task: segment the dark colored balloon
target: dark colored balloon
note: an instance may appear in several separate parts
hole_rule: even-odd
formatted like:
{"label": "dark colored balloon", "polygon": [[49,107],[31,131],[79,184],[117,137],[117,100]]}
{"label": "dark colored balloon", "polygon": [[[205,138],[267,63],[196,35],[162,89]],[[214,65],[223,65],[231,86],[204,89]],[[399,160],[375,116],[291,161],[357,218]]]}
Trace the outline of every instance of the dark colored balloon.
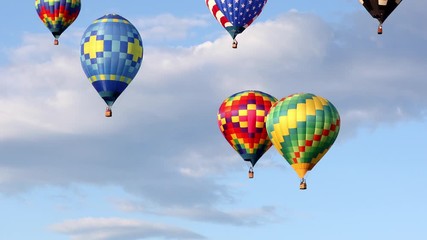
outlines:
{"label": "dark colored balloon", "polygon": [[383,23],[387,18],[401,2],[401,0],[359,0],[360,2],[366,9],[371,15],[371,16],[379,21],[378,34],[382,34],[382,25]]}

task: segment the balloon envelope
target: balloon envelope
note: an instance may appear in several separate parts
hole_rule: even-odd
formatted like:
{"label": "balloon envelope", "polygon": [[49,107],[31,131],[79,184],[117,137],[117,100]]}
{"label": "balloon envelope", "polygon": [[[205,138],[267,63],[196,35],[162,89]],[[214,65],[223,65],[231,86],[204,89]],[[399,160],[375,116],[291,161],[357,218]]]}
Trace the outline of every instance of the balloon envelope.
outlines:
{"label": "balloon envelope", "polygon": [[86,75],[96,90],[110,108],[116,100],[126,88],[136,75],[141,65],[143,54],[143,44],[141,36],[135,27],[126,19],[116,14],[108,14],[94,21],[85,31],[81,40],[81,56],[80,58],[82,67]]}
{"label": "balloon envelope", "polygon": [[270,95],[260,91],[255,91],[249,90],[236,93],[224,100],[220,107],[217,115],[218,125],[222,133],[233,149],[239,153],[243,160],[248,162],[253,167],[261,157],[272,145],[265,128],[265,123],[266,117],[272,105],[277,99]]}
{"label": "balloon envelope", "polygon": [[304,178],[305,174],[315,166],[331,147],[338,135],[340,127],[340,117],[338,112],[334,105],[324,98],[308,93],[301,93],[288,96],[280,100],[273,105],[267,117],[266,126],[268,134],[273,144],[278,151],[294,169],[300,178]]}
{"label": "balloon envelope", "polygon": [[237,35],[243,32],[246,28],[250,26],[253,21],[258,17],[267,1],[268,0],[206,0],[206,4],[213,15],[218,21],[229,33],[234,40]]}
{"label": "balloon envelope", "polygon": [[57,40],[63,32],[73,23],[78,16],[81,8],[81,0],[35,0],[35,7],[39,17]]}
{"label": "balloon envelope", "polygon": [[372,17],[377,19],[381,24],[385,21],[388,16],[393,12],[396,7],[400,4],[401,0],[359,0],[366,10],[370,13]]}

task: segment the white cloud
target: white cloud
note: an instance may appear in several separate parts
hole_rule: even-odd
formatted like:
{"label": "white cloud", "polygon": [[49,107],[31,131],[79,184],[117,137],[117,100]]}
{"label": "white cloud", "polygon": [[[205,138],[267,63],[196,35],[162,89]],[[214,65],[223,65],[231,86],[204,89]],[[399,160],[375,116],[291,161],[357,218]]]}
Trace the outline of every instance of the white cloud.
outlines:
{"label": "white cloud", "polygon": [[[0,68],[0,72],[5,77],[0,83],[0,102],[1,106],[0,111],[1,115],[0,124],[1,128],[6,130],[0,132],[0,139],[19,138],[30,138],[60,133],[79,134],[94,130],[97,124],[85,117],[96,116],[88,106],[96,107],[96,92],[92,89],[81,68],[78,51],[71,49],[66,46],[53,46],[47,37],[28,35],[24,36],[23,46],[13,50],[9,53],[10,65]],[[99,109],[100,115],[104,109]]]}
{"label": "white cloud", "polygon": [[188,39],[196,31],[192,31],[192,28],[199,28],[207,26],[208,24],[207,18],[202,16],[198,16],[191,18],[183,18],[177,17],[171,14],[163,14],[161,15],[153,16],[153,17],[137,19],[133,24],[139,29],[141,29],[141,34],[151,41],[156,41],[184,39]]}
{"label": "white cloud", "polygon": [[257,22],[239,37],[239,49],[230,49],[230,37],[226,36],[186,48],[180,47],[175,49],[155,47],[146,50],[140,73],[115,105],[113,119],[103,118],[104,105],[84,76],[78,61],[78,50],[63,45],[59,48],[47,47],[40,43],[43,37],[27,35],[21,48],[11,51],[9,64],[0,69],[1,75],[9,77],[0,82],[0,130],[1,158],[0,175],[9,176],[0,187],[2,192],[20,191],[39,185],[63,185],[71,183],[110,184],[121,187],[151,204],[162,206],[192,207],[201,205],[212,206],[233,197],[228,188],[209,176],[213,173],[224,174],[244,163],[223,138],[217,127],[216,114],[220,103],[231,94],[246,89],[259,89],[280,98],[296,92],[311,92],[328,98],[340,111],[343,121],[342,135],[349,134],[361,127],[423,118],[427,107],[425,73],[427,62],[422,51],[425,47],[424,33],[410,31],[405,27],[416,23],[403,17],[397,25],[390,26],[381,38],[364,26],[366,14],[350,16],[345,29],[332,25],[313,15],[291,12],[265,22]]}
{"label": "white cloud", "polygon": [[276,214],[277,209],[273,206],[264,206],[257,208],[257,207],[245,209],[238,209],[220,210],[220,209],[203,206],[181,207],[166,207],[158,208],[147,206],[143,203],[132,201],[115,201],[114,204],[121,210],[127,212],[137,212],[146,213],[154,215],[183,218],[195,221],[238,226],[255,226],[276,223],[282,221]]}
{"label": "white cloud", "polygon": [[[425,62],[412,45],[403,45],[398,49],[393,48],[394,43],[388,39],[405,39],[405,35],[393,36],[393,31],[379,40],[382,46],[378,47],[369,40],[370,36],[361,39],[353,38],[353,29],[335,30],[316,16],[292,12],[269,21],[254,24],[239,37],[240,44],[237,50],[231,49],[229,35],[211,42],[207,42],[187,48],[169,49],[147,48],[140,73],[115,105],[119,111],[108,124],[111,131],[119,131],[128,124],[144,121],[148,126],[162,123],[167,117],[172,123],[186,118],[195,120],[199,123],[207,122],[215,113],[220,102],[232,93],[246,89],[260,89],[280,98],[295,92],[306,91],[323,95],[337,105],[344,117],[347,111],[369,109],[369,100],[380,93],[390,104],[391,110],[396,108],[395,96],[400,95],[400,100],[409,102],[416,99],[421,107],[425,106],[420,89],[424,88],[423,73]],[[0,83],[0,102],[3,106],[0,110],[4,117],[0,121],[1,127],[8,130],[0,132],[0,139],[23,138],[30,136],[60,133],[71,134],[98,134],[106,125],[102,115],[104,104],[92,88],[81,70],[78,50],[63,46],[59,48],[51,45],[48,37],[26,35],[22,47],[10,52],[10,64],[0,69],[2,76],[9,76]],[[400,119],[385,105],[377,112],[387,112],[380,121],[392,121]],[[398,107],[418,118],[414,105],[400,102]],[[203,25],[201,20],[181,19],[186,27]],[[174,16],[160,16],[151,21],[171,18],[179,22]],[[364,96],[361,102],[355,95],[355,89]],[[121,115],[129,118],[115,121]]]}
{"label": "white cloud", "polygon": [[204,239],[204,237],[194,232],[190,231],[170,225],[163,224],[159,224],[137,220],[117,218],[81,218],[83,219],[70,220],[50,226],[52,230],[64,234],[69,235],[71,240],[128,240],[152,238],[171,239]]}
{"label": "white cloud", "polygon": [[160,211],[154,213],[166,216],[172,216],[186,218],[191,219],[196,221],[209,222],[220,224],[243,225],[248,226],[252,226],[261,225],[278,221],[279,220],[275,214],[275,207],[267,206],[263,206],[265,207],[238,210],[222,211],[223,210],[204,208],[205,207],[182,208],[174,208],[164,209]]}

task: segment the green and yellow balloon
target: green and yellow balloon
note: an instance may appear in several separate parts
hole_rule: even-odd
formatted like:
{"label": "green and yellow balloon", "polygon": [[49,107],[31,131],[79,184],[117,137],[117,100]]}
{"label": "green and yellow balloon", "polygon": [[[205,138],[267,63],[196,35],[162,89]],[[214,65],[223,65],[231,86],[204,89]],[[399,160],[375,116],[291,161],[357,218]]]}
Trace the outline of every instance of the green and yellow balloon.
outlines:
{"label": "green and yellow balloon", "polygon": [[267,117],[266,124],[267,132],[273,144],[278,151],[293,168],[301,179],[300,189],[306,189],[305,175],[309,171],[317,164],[328,151],[335,141],[338,135],[340,128],[340,117],[338,112],[334,105],[323,97],[308,93],[301,93],[291,95],[280,100],[273,105]]}

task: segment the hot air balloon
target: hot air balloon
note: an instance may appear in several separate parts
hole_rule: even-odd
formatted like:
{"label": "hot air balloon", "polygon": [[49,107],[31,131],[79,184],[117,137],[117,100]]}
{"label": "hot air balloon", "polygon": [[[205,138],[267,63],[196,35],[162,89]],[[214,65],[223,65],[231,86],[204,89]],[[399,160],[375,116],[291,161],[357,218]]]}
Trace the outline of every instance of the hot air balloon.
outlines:
{"label": "hot air balloon", "polygon": [[116,100],[135,77],[141,65],[143,57],[143,44],[141,36],[135,27],[126,19],[116,14],[108,14],[94,21],[86,30],[81,40],[81,55],[80,59],[83,70],[95,89],[106,103],[107,107],[105,114],[106,117],[111,117],[112,113],[111,108]]}
{"label": "hot air balloon", "polygon": [[59,41],[58,39],[63,32],[73,23],[78,16],[80,11],[81,5],[81,0],[35,0],[35,7],[39,17],[54,36],[54,45],[58,45]]}
{"label": "hot air balloon", "polygon": [[236,93],[224,100],[220,107],[217,115],[218,125],[222,133],[228,142],[240,155],[249,165],[249,178],[253,178],[253,168],[257,162],[261,157],[272,145],[265,128],[265,119],[273,103],[277,101],[277,99],[270,95],[260,91],[249,90]]}
{"label": "hot air balloon", "polygon": [[377,19],[379,22],[378,30],[378,34],[382,34],[382,25],[383,23],[386,19],[400,3],[402,1],[400,0],[359,0],[360,2],[366,9],[371,15],[372,17]]}
{"label": "hot air balloon", "polygon": [[302,190],[307,188],[305,177],[306,173],[314,167],[328,151],[336,139],[338,135],[340,127],[340,117],[336,108],[327,100],[321,97],[308,93],[301,93],[288,96],[280,100],[273,105],[267,117],[266,124],[266,128],[269,136],[273,144],[278,151],[293,168],[301,179],[300,186]]}
{"label": "hot air balloon", "polygon": [[210,11],[213,15],[219,22],[229,33],[233,40],[232,48],[237,48],[237,44],[236,36],[241,33],[258,17],[267,1],[268,0],[206,0],[206,4]]}

